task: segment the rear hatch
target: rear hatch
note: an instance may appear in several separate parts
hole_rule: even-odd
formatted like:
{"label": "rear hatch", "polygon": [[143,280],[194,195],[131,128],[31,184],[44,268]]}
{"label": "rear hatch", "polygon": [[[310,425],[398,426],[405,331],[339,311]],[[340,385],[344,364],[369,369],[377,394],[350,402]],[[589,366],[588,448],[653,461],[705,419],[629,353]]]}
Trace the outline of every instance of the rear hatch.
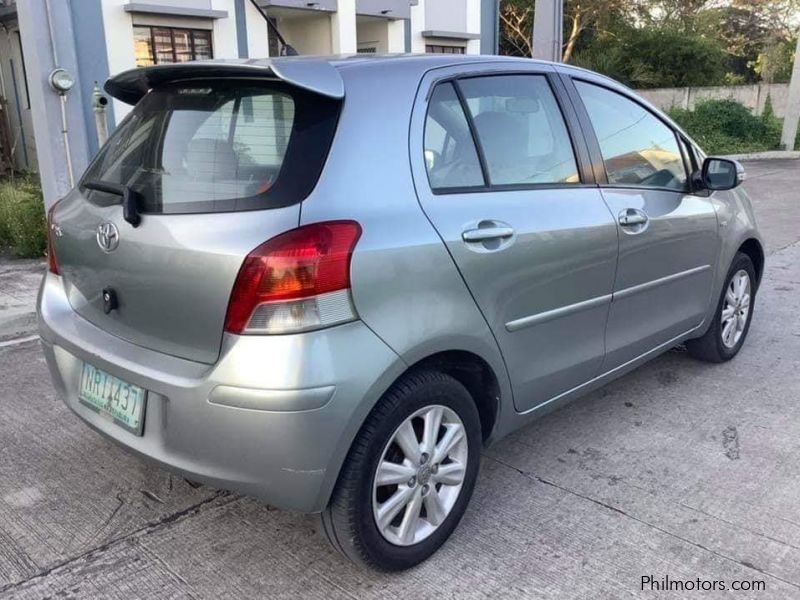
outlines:
{"label": "rear hatch", "polygon": [[[171,80],[161,68],[159,81],[137,104],[93,161],[77,188],[55,206],[52,218],[57,233],[51,240],[72,308],[81,316],[111,334],[145,348],[204,363],[214,363],[219,355],[227,306],[234,281],[247,253],[266,240],[299,225],[300,202],[312,191],[322,169],[335,131],[341,100],[270,77],[241,79],[228,77],[202,78],[203,70],[194,68],[191,79]],[[124,218],[120,195],[102,188],[130,191],[141,219]]]}

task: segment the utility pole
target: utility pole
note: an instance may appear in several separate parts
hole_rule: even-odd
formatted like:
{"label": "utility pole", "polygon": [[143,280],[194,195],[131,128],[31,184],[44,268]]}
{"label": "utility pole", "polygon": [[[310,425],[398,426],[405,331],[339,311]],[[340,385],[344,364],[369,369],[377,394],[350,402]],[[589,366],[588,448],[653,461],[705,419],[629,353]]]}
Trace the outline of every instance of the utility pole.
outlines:
{"label": "utility pole", "polygon": [[533,58],[561,62],[562,52],[563,22],[563,0],[535,0],[535,6],[533,36]]}
{"label": "utility pole", "polygon": [[[90,20],[76,19],[71,11],[77,6],[79,10],[94,7],[99,10],[99,3],[79,2],[70,3],[52,0],[26,0],[16,4],[25,59],[38,164],[45,204],[48,208],[68,192],[91,158],[85,116],[84,93],[76,47],[75,27]],[[84,32],[79,31],[78,39],[84,39]]]}
{"label": "utility pole", "polygon": [[794,63],[790,81],[787,105],[785,113],[781,141],[782,147],[786,150],[793,150],[798,128],[798,122],[800,119],[800,35],[798,35],[798,41],[795,53]]}

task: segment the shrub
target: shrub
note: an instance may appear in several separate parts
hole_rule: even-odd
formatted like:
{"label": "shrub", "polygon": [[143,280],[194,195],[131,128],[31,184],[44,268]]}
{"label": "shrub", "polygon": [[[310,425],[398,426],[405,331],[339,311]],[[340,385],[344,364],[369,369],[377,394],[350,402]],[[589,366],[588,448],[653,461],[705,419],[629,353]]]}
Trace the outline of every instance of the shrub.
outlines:
{"label": "shrub", "polygon": [[34,179],[27,177],[16,177],[0,183],[0,246],[9,247],[16,256],[23,257],[40,257],[44,255],[46,247],[46,218],[41,190],[38,184]]}
{"label": "shrub", "polygon": [[770,101],[762,116],[756,116],[747,108],[734,100],[717,100],[713,99],[698,103],[693,111],[674,108],[668,111],[669,115],[680,125],[710,154],[733,154],[778,149],[780,142],[782,122],[774,116]]}

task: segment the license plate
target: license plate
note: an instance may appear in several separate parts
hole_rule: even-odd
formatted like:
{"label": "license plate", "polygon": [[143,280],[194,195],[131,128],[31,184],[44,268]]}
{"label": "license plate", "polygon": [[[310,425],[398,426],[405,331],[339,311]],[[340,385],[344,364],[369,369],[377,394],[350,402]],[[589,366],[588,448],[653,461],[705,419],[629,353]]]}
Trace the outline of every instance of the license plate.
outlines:
{"label": "license plate", "polygon": [[145,410],[146,392],[143,388],[126,382],[99,369],[88,363],[84,363],[79,388],[79,401],[135,435],[142,435]]}

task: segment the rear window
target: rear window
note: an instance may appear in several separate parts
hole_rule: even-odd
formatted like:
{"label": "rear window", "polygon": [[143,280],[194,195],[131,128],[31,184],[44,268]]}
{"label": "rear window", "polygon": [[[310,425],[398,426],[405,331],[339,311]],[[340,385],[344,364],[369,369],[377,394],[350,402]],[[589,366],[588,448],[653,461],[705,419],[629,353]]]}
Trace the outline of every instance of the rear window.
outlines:
{"label": "rear window", "polygon": [[[152,213],[186,213],[248,210],[286,206],[302,201],[315,185],[327,155],[334,134],[340,106],[337,101],[276,82],[265,84],[248,81],[194,81],[162,86],[149,92],[117,129],[86,172],[82,182],[102,182],[128,186],[138,193],[141,211]],[[88,198],[99,203],[119,201],[104,192],[83,188]]]}

